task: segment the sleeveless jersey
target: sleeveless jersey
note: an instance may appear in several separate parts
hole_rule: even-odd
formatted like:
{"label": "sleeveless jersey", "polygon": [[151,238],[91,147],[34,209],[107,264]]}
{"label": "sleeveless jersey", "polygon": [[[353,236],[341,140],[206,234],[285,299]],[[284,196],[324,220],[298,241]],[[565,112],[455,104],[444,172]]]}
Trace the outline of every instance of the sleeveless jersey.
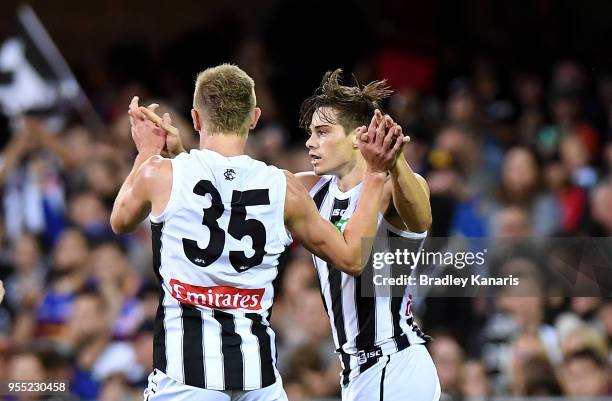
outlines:
{"label": "sleeveless jersey", "polygon": [[285,176],[281,170],[246,156],[225,157],[209,150],[193,150],[181,154],[172,160],[173,177],[171,194],[167,206],[161,215],[151,217],[154,268],[162,289],[156,319],[154,341],[154,367],[183,384],[214,390],[254,390],[274,384],[278,375],[276,368],[275,335],[268,323],[274,296],[274,284],[278,274],[278,257],[292,241],[284,226]]}
{"label": "sleeveless jersey", "polygon": [[[342,380],[344,385],[357,375],[376,363],[377,358],[369,358],[365,364],[358,356],[360,352],[368,352],[375,349],[385,355],[398,351],[411,344],[424,344],[428,339],[414,322],[411,310],[411,297],[406,289],[401,296],[373,296],[376,292],[372,278],[371,259],[360,276],[354,277],[338,270],[320,258],[312,255],[318,275],[324,306],[330,321],[334,342],[342,364]],[[332,175],[325,175],[309,191],[321,215],[329,220],[342,232],[355,210],[361,194],[362,183],[346,192],[341,192],[337,185],[337,178]],[[388,238],[402,237],[402,243],[416,253],[421,249],[427,233],[414,233],[396,229],[379,216],[379,223],[375,241],[376,251],[389,250]],[[370,286],[369,294],[362,296],[365,286]]]}

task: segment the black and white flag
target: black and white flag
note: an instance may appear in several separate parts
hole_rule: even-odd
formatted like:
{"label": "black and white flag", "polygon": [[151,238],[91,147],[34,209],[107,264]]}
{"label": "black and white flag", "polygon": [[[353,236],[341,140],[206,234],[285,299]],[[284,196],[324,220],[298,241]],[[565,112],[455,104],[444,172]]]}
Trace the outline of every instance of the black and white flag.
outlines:
{"label": "black and white flag", "polygon": [[74,109],[79,112],[85,123],[95,129],[99,127],[100,122],[91,105],[69,67],[42,24],[30,7],[25,5],[18,8],[16,16],[17,22],[14,34],[5,39],[0,46],[0,111],[10,119],[16,118],[28,111],[41,111],[53,114],[61,114],[69,109]]}

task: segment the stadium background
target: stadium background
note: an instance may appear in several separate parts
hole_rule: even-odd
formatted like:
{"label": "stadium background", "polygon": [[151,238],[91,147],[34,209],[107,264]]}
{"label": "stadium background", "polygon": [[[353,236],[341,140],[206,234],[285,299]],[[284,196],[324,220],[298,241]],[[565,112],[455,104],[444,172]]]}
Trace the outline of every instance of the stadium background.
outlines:
{"label": "stadium background", "polygon": [[[413,138],[405,152],[414,170],[425,176],[430,184],[433,216],[432,236],[517,237],[612,236],[612,57],[608,51],[612,35],[612,3],[566,1],[496,2],[483,0],[447,2],[308,2],[270,1],[235,3],[176,1],[163,3],[107,1],[95,6],[75,1],[31,3],[79,81],[105,125],[95,133],[72,112],[65,128],[53,133],[33,117],[25,125],[2,122],[0,184],[3,199],[0,232],[0,275],[8,291],[0,310],[0,378],[63,378],[71,381],[74,395],[85,400],[139,400],[151,362],[151,323],[157,303],[156,282],[151,270],[149,229],[146,225],[124,238],[113,237],[108,222],[112,201],[135,156],[125,111],[133,94],[147,102],[156,100],[178,117],[184,134],[192,132],[188,118],[193,81],[198,70],[222,62],[236,62],[254,78],[263,120],[250,139],[248,154],[292,171],[309,170],[304,133],[297,128],[298,104],[314,90],[326,70],[341,67],[362,83],[386,77],[396,92],[385,107]],[[433,298],[417,300],[415,310],[425,331],[437,338],[430,346],[446,397],[479,396],[609,396],[610,392],[610,340],[612,333],[612,302],[598,297],[553,297],[536,277],[537,296],[514,299]],[[297,246],[293,246],[285,263],[281,291],[275,304],[273,324],[277,332],[281,373],[291,400],[338,397],[338,366],[309,257]],[[0,17],[0,40],[11,35],[17,1],[2,1]],[[536,261],[508,260],[543,268]]]}

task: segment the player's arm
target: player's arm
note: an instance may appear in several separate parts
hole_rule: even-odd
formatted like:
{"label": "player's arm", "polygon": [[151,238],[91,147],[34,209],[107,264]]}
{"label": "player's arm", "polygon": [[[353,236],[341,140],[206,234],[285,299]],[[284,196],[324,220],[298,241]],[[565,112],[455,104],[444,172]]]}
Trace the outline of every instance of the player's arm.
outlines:
{"label": "player's arm", "polygon": [[[429,200],[429,189],[427,183],[423,177],[413,171],[402,153],[401,152],[395,164],[390,170],[390,179],[385,192],[391,192],[392,198],[392,205],[399,220],[391,218],[390,222],[401,229],[407,229],[414,232],[422,232],[426,231],[430,228],[432,221],[432,217],[431,208]],[[393,210],[391,213],[393,217]]]}
{"label": "player's arm", "polygon": [[313,173],[315,172],[308,171],[306,172],[299,172],[294,174],[296,178],[300,181],[307,191],[310,191],[314,186],[321,178],[321,177]]}
{"label": "player's arm", "polygon": [[[130,105],[129,114],[132,127],[132,137],[136,145],[138,153],[131,171],[123,183],[115,200],[110,220],[111,227],[116,234],[121,234],[132,231],[151,211],[152,202],[158,197],[167,195],[172,178],[172,169],[170,161],[159,156],[165,145],[165,135],[163,130],[157,127],[146,118],[138,108],[138,98],[134,97]],[[154,109],[157,105],[151,105],[150,108]]]}
{"label": "player's arm", "polygon": [[307,249],[336,266],[340,270],[354,276],[359,275],[363,268],[361,261],[361,239],[375,236],[378,220],[378,214],[381,204],[386,172],[395,159],[397,153],[401,148],[403,136],[391,130],[386,131],[384,124],[378,124],[378,120],[373,117],[369,127],[360,127],[356,136],[359,149],[366,162],[366,170],[363,182],[362,194],[356,210],[342,234],[330,223],[321,217],[303,185],[293,174],[287,173],[286,221],[291,232]]}
{"label": "player's arm", "polygon": [[[110,220],[111,228],[115,234],[124,234],[133,231],[147,216],[151,211],[152,203],[157,191],[168,184],[164,185],[163,182],[171,181],[172,177],[171,162],[152,151],[145,150],[137,155],[132,170],[125,180],[115,200]],[[160,147],[157,152],[161,151]]]}
{"label": "player's arm", "polygon": [[325,260],[343,272],[355,276],[359,275],[362,270],[361,255],[361,238],[373,237],[376,231],[378,213],[382,196],[385,177],[384,172],[372,172],[366,173],[363,183],[363,195],[353,215],[343,233],[327,220],[320,215],[312,199],[301,182],[291,172],[285,172],[287,179],[287,189],[285,201],[285,222],[292,235],[309,251]]}
{"label": "player's arm", "polygon": [[172,121],[169,113],[166,113],[161,117],[156,114],[153,109],[140,106],[139,110],[146,118],[157,126],[165,131],[166,135],[166,143],[163,152],[166,152],[168,157],[173,158],[179,154],[186,151],[183,144],[179,130],[172,125]]}
{"label": "player's arm", "polygon": [[[414,232],[424,232],[431,226],[432,218],[429,196],[429,188],[424,178],[412,170],[401,150],[389,169],[390,177],[385,186],[383,204],[386,205],[385,218],[396,227],[403,230],[407,229]],[[396,135],[403,135],[401,126],[395,124],[389,115],[383,116],[377,111],[375,116],[381,125],[384,121],[386,127],[391,131],[395,130]],[[404,137],[403,146],[409,141],[409,137]]]}

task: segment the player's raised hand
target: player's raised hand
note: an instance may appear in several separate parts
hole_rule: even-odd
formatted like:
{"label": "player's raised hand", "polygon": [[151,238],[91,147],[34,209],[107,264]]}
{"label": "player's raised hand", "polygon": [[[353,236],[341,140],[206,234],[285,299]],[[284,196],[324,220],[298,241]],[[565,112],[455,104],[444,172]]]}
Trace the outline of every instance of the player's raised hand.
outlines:
{"label": "player's raised hand", "polygon": [[185,151],[178,128],[174,127],[169,113],[164,113],[162,117],[160,117],[152,110],[141,106],[140,109],[144,116],[157,126],[166,131],[166,141],[165,150],[169,157],[173,157]]}
{"label": "player's raised hand", "polygon": [[[138,97],[135,95],[130,103],[128,113],[131,125],[131,130],[132,136],[137,148],[140,153],[145,152],[159,155],[166,145],[166,131],[160,128],[150,121],[141,110]],[[153,112],[159,106],[154,103],[145,108]]]}
{"label": "player's raised hand", "polygon": [[377,109],[368,127],[361,126],[356,130],[357,142],[359,148],[366,162],[369,169],[374,171],[385,172],[393,166],[404,143],[405,139],[401,131],[401,127],[394,123],[390,117],[384,116]]}
{"label": "player's raised hand", "polygon": [[389,167],[389,169],[393,168],[398,159],[403,153],[403,149],[406,144],[410,141],[410,136],[404,135],[401,126],[395,123],[390,130],[395,130],[394,136],[398,138],[398,141],[394,147],[395,151],[396,151],[394,160]]}

